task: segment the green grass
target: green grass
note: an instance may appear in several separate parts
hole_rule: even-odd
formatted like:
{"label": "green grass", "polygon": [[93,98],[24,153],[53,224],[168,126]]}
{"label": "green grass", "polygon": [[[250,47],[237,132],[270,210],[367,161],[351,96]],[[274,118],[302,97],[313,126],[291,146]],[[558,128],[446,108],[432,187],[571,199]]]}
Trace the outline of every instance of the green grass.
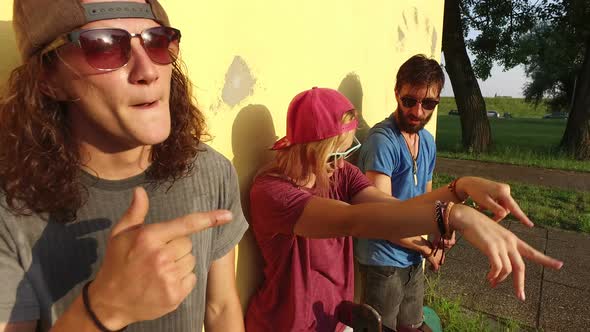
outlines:
{"label": "green grass", "polygon": [[[506,112],[511,113],[512,116],[518,118],[541,118],[544,114],[549,113],[546,105],[542,104],[536,107],[533,104],[525,102],[523,98],[493,97],[485,97],[486,109],[498,111],[501,115]],[[454,97],[442,97],[438,108],[439,114],[447,114],[452,109],[457,109]]]}
{"label": "green grass", "polygon": [[[538,186],[527,185],[510,182],[512,196],[516,199],[522,209],[535,224],[554,227],[581,232],[590,233],[590,192],[574,191],[569,191]],[[451,182],[453,178],[447,175],[441,174],[435,174],[433,178],[433,187],[437,188]]]}
{"label": "green grass", "polygon": [[460,299],[453,300],[445,298],[439,295],[438,284],[438,274],[434,276],[425,276],[425,296],[424,300],[425,304],[433,309],[439,316],[445,332],[510,332],[526,330],[531,330],[513,320],[499,319],[494,319],[481,313],[469,311],[462,308]]}
{"label": "green grass", "polygon": [[439,113],[437,120],[437,152],[438,156],[456,159],[464,159],[497,162],[529,166],[590,172],[590,162],[576,160],[565,154],[558,151],[556,147],[559,143],[565,129],[566,120],[550,120],[521,118],[505,119],[490,119],[493,140],[494,144],[490,152],[483,154],[476,154],[462,151],[460,119],[458,116],[450,116]]}

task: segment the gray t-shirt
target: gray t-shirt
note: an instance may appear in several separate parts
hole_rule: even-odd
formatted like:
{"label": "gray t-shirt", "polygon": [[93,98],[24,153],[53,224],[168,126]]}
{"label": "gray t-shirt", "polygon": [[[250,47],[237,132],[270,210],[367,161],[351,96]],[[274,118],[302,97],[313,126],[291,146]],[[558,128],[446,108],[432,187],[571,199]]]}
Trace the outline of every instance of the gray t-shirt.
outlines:
{"label": "gray t-shirt", "polygon": [[38,331],[47,331],[79,294],[85,282],[94,278],[103,260],[107,241],[111,229],[127,209],[132,198],[133,189],[137,186],[143,186],[148,193],[150,209],[145,223],[154,223],[168,220],[194,212],[218,209],[227,209],[233,211],[234,219],[228,224],[209,229],[193,235],[193,253],[197,259],[196,267],[197,285],[177,310],[153,321],[146,321],[130,325],[127,331],[201,331],[204,318],[207,276],[211,263],[225,255],[238,243],[248,226],[242,213],[237,178],[234,168],[228,160],[210,147],[203,145],[204,151],[197,154],[191,175],[175,182],[171,188],[168,182],[156,187],[148,183],[144,174],[120,181],[111,181],[99,179],[86,173],[82,173],[82,180],[88,189],[89,200],[78,212],[76,221],[66,224],[44,220],[38,216],[16,217],[3,208],[0,209],[0,322],[39,320]]}

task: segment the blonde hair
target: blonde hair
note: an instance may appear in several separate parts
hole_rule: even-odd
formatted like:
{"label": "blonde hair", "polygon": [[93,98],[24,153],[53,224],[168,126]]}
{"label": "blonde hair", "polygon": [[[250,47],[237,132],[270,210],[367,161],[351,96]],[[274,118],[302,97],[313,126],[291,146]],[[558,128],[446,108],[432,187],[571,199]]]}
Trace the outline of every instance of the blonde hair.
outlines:
{"label": "blonde hair", "polygon": [[[327,163],[329,154],[332,153],[356,132],[352,130],[336,136],[313,142],[300,144],[296,144],[282,150],[278,150],[275,159],[272,171],[277,172],[289,178],[297,185],[306,185],[315,175],[315,193],[320,196],[327,197],[329,193],[331,181],[330,173],[336,170]],[[355,119],[357,115],[355,109],[345,113],[342,118],[342,123],[347,123]]]}

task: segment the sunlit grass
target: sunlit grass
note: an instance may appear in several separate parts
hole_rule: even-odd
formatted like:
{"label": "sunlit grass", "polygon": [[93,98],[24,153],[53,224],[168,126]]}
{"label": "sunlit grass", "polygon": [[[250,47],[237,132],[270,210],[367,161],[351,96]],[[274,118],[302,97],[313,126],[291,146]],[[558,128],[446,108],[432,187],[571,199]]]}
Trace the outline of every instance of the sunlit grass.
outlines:
{"label": "sunlit grass", "polygon": [[505,319],[493,318],[478,312],[469,311],[461,307],[461,299],[448,299],[439,295],[438,284],[439,274],[433,275],[425,276],[425,296],[424,300],[425,304],[433,309],[440,318],[445,332],[513,332],[517,331],[530,330],[530,328],[524,327],[516,321],[511,319]]}
{"label": "sunlit grass", "polygon": [[490,124],[492,128],[492,135],[494,144],[490,152],[483,154],[476,154],[462,151],[460,119],[458,116],[450,116],[439,113],[437,124],[437,133],[436,140],[438,156],[458,159],[477,160],[547,168],[560,169],[590,172],[590,162],[577,160],[561,152],[557,148],[565,129],[566,122],[562,120],[522,119],[490,119]]}

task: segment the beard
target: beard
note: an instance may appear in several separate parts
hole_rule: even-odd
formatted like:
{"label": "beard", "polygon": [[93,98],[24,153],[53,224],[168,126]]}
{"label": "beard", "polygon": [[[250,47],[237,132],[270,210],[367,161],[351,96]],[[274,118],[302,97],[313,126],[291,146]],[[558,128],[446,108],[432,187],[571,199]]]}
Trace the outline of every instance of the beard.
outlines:
{"label": "beard", "polygon": [[[431,112],[428,116],[421,118],[416,118],[412,116],[407,117],[399,107],[396,112],[397,114],[398,126],[400,130],[409,133],[413,134],[418,132],[425,127],[425,126],[430,120],[434,112]],[[419,121],[419,123],[415,125],[410,124],[410,120],[415,121]]]}

